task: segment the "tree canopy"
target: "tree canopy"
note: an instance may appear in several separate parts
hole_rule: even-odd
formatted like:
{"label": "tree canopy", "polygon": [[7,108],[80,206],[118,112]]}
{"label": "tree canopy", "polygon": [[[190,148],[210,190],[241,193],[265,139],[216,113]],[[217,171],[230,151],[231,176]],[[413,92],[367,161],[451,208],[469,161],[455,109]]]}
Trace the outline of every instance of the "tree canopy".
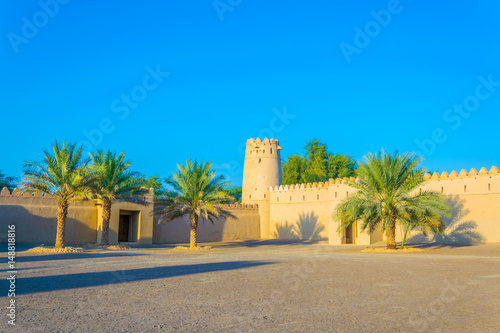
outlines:
{"label": "tree canopy", "polygon": [[6,187],[11,191],[16,187],[17,183],[17,178],[13,177],[7,177],[0,169],[0,191],[5,187]]}
{"label": "tree canopy", "polygon": [[282,178],[284,185],[301,183],[324,182],[331,178],[338,178],[351,177],[356,175],[357,164],[350,155],[334,154],[329,152],[326,144],[321,142],[317,139],[312,139],[306,143],[304,156],[297,154],[289,155],[283,164],[283,171]]}

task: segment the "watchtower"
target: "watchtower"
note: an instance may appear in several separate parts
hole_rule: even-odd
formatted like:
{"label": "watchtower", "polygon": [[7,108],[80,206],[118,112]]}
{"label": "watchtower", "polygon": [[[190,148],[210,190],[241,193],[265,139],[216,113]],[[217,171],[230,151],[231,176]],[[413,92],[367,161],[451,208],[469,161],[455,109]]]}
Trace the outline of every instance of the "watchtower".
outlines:
{"label": "watchtower", "polygon": [[252,139],[247,140],[244,165],[242,189],[242,203],[251,204],[256,204],[259,206],[261,238],[265,239],[270,238],[270,186],[281,185],[282,179],[280,152],[281,148],[279,144],[278,140],[265,138],[262,142],[261,138]]}

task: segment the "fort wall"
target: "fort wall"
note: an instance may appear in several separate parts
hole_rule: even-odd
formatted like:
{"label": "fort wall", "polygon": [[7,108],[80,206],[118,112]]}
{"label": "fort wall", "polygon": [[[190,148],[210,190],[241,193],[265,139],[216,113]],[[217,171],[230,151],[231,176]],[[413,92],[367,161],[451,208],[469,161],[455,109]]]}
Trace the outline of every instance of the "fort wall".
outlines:
{"label": "fort wall", "polygon": [[[327,182],[323,183],[284,185],[270,187],[270,238],[307,238],[312,235],[314,239],[323,239],[327,237],[331,244],[342,244],[354,240],[358,244],[370,244],[385,239],[381,232],[369,235],[361,231],[361,223],[357,223],[349,236],[346,232],[337,233],[339,222],[332,219],[332,214],[337,205],[350,194],[355,193],[356,189],[349,186],[349,182],[354,182],[355,178],[331,179]],[[495,166],[488,172],[484,167],[478,172],[474,169],[468,172],[464,170],[460,172],[426,174],[424,178],[428,181],[416,191],[432,190],[445,195],[452,209],[452,218],[446,218],[445,222],[448,226],[440,240],[444,242],[457,242],[461,241],[482,242],[500,242],[500,174]],[[411,236],[415,240],[424,237],[418,232],[413,232]],[[399,242],[402,238],[403,232],[399,229],[396,236]]]}
{"label": "fort wall", "polygon": [[[198,223],[198,242],[207,242],[230,241],[256,239],[260,239],[260,221],[259,208],[255,205],[249,205],[238,204],[234,205],[229,205],[224,207],[237,218],[222,218],[215,220],[214,225],[209,221],[204,221],[200,219]],[[153,243],[187,243],[190,239],[190,223],[188,215],[168,223],[161,223],[160,225],[155,217],[153,231]]]}
{"label": "fort wall", "polygon": [[[0,242],[7,242],[7,225],[16,225],[16,242],[22,242],[53,244],[56,238],[57,218],[57,199],[49,194],[22,192],[18,189],[14,189],[12,193],[5,187],[0,193]],[[70,201],[66,223],[65,238],[67,243],[92,243],[100,238],[102,230],[102,207],[99,201],[95,200]],[[152,203],[153,193],[151,189],[145,197],[149,205],[142,205],[119,201],[113,202],[110,223],[109,238],[110,244],[118,244],[119,221],[120,215],[131,215],[133,221],[131,229],[132,241],[143,244],[152,244],[153,220],[149,213],[153,208]]]}

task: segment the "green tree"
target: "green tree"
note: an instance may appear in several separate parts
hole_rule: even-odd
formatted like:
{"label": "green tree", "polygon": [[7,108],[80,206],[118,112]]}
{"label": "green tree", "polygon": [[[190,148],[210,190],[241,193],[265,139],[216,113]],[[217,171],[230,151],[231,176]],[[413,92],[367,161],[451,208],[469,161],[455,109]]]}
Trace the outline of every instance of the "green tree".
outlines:
{"label": "green tree", "polygon": [[324,181],[327,180],[327,161],[328,157],[327,148],[326,144],[322,143],[318,139],[314,139],[307,142],[306,147],[306,166],[304,174],[305,180],[308,183]]}
{"label": "green tree", "polygon": [[118,154],[109,151],[105,154],[102,150],[98,150],[94,153],[90,153],[90,157],[92,161],[92,170],[97,177],[92,184],[94,197],[102,201],[102,220],[103,218],[101,245],[109,245],[109,224],[111,216],[111,209],[113,201],[118,200],[142,204],[147,204],[142,195],[148,192],[148,188],[144,187],[145,183],[140,178],[139,172],[127,171],[131,163],[125,160],[125,154],[122,152]]}
{"label": "green tree", "polygon": [[57,141],[52,146],[52,150],[53,154],[45,150],[43,151],[45,156],[41,163],[34,161],[28,161],[23,164],[24,171],[23,188],[35,192],[46,193],[50,193],[58,199],[57,212],[57,228],[55,248],[63,248],[65,245],[65,224],[68,212],[69,202],[88,198],[92,195],[91,184],[95,179],[95,175],[86,167],[86,161],[82,161],[82,147],[77,149],[75,144],[64,142],[60,146]]}
{"label": "green tree", "polygon": [[232,186],[228,187],[224,190],[235,200],[231,199],[230,198],[229,202],[236,202],[241,203],[242,195],[242,187],[240,186]]}
{"label": "green tree", "polygon": [[147,177],[142,174],[138,176],[139,180],[143,183],[143,186],[149,189],[149,188],[153,188],[155,198],[162,196],[165,192],[166,190],[164,186],[164,182],[160,176],[156,174],[151,176]]}
{"label": "green tree", "polygon": [[0,169],[0,191],[5,187],[6,187],[11,191],[15,188],[18,180],[16,177],[8,177],[4,175]]}
{"label": "green tree", "polygon": [[334,155],[332,154],[328,156],[327,165],[327,174],[328,178],[335,178],[333,179],[339,178],[352,177],[356,176],[356,172],[357,164],[350,155],[344,155],[338,154]]}
{"label": "green tree", "polygon": [[328,152],[327,145],[316,139],[314,139],[307,142],[305,149],[305,158],[298,154],[290,155],[283,164],[283,172],[282,176],[284,185],[291,184],[315,182],[324,182],[329,180],[329,178],[338,178],[351,177],[356,175],[357,164],[350,155],[332,154]]}
{"label": "green tree", "polygon": [[334,219],[342,221],[338,231],[344,230],[355,221],[362,220],[362,230],[367,229],[371,233],[381,226],[387,237],[387,249],[396,249],[395,234],[396,228],[398,224],[405,230],[418,227],[424,234],[431,232],[442,234],[444,226],[442,217],[451,215],[450,207],[441,194],[431,191],[417,191],[425,182],[423,177],[424,169],[418,168],[421,158],[409,153],[397,153],[392,154],[382,151],[378,153],[365,155],[365,162],[359,166],[358,171],[359,181],[349,184],[358,190],[338,205],[333,214]]}
{"label": "green tree", "polygon": [[287,159],[284,163],[282,169],[283,173],[282,177],[282,181],[284,185],[292,184],[296,184],[306,182],[304,177],[305,173],[306,163],[305,159],[298,154],[294,154],[287,157]]}
{"label": "green tree", "polygon": [[159,222],[167,223],[182,216],[188,215],[190,219],[190,247],[193,248],[197,247],[197,230],[199,218],[210,221],[214,224],[214,220],[220,217],[234,217],[230,212],[224,209],[222,204],[233,201],[235,199],[229,195],[225,188],[230,184],[221,176],[217,176],[211,168],[211,162],[204,163],[192,162],[189,158],[184,165],[178,165],[178,171],[174,172],[165,182],[174,189],[165,195],[157,199],[155,203],[154,214],[159,217]]}

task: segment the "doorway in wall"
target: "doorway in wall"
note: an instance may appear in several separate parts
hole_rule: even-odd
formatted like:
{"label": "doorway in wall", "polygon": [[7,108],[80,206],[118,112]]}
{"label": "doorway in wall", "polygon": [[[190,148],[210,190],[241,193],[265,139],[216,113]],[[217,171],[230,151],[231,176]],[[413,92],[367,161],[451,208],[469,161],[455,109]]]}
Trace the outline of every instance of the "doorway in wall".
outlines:
{"label": "doorway in wall", "polygon": [[118,241],[121,242],[128,242],[129,240],[130,219],[131,215],[120,215],[119,218],[119,224]]}
{"label": "doorway in wall", "polygon": [[345,232],[344,237],[344,243],[347,244],[356,244],[356,238],[357,222],[354,222],[346,228],[344,232]]}

